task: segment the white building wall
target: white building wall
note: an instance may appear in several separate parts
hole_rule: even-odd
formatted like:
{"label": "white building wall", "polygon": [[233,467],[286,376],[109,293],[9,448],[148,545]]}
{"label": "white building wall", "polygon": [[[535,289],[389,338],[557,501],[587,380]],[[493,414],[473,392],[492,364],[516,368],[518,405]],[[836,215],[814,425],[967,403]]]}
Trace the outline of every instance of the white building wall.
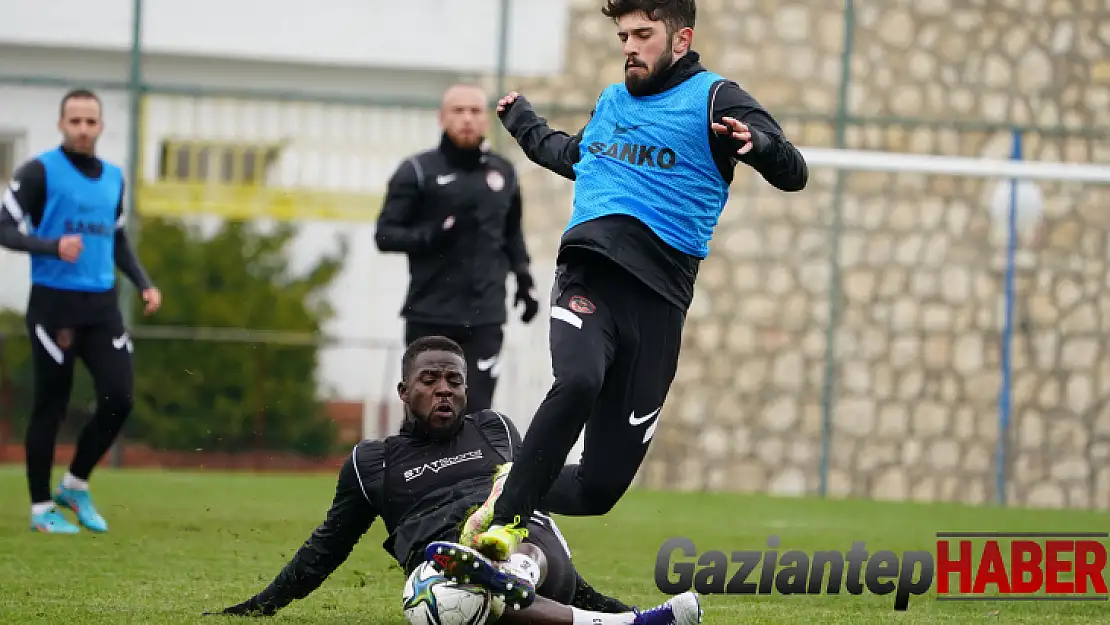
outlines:
{"label": "white building wall", "polygon": [[[341,122],[324,116],[325,105],[309,103],[298,105],[300,125],[292,138],[281,123],[280,106],[264,103],[228,103],[194,106],[186,99],[153,97],[147,103],[147,179],[156,175],[157,144],[163,134],[173,134],[185,138],[283,138],[292,140],[278,169],[286,182],[381,193],[392,169],[408,154],[434,146],[440,133],[433,110],[409,110],[402,113],[366,113]],[[329,294],[337,315],[326,332],[352,340],[391,340],[397,349],[386,362],[383,353],[362,347],[328,349],[321,357],[320,384],[340,397],[367,401],[371,411],[382,398],[394,406],[403,327],[398,313],[407,285],[407,265],[404,256],[380,254],[373,244],[373,223],[304,223],[293,264],[303,267],[329,249],[339,235],[351,241],[350,261]],[[420,99],[438,98],[443,88],[460,75],[450,71],[417,72],[379,68],[328,67],[239,60],[153,55],[144,62],[145,77],[153,84],[206,85],[243,89],[260,88]],[[506,360],[495,406],[511,415],[523,430],[551,381],[545,315],[526,328],[521,324],[513,311],[506,332]],[[67,50],[0,45],[0,76],[11,74],[72,77],[75,85],[85,81],[126,80],[127,54],[119,51]],[[5,115],[0,118],[0,136],[17,137],[21,161],[57,144],[57,105],[65,88],[0,85],[0,101],[4,101]],[[127,156],[128,104],[125,92],[102,91],[106,126],[99,146],[102,157],[122,164]],[[30,287],[27,257],[0,250],[0,306],[23,310]],[[553,271],[552,259],[536,258],[534,268],[541,300],[546,300]],[[346,154],[345,163],[360,162],[359,168],[335,167],[311,156],[327,156],[329,152]],[[377,414],[368,414],[368,434],[377,434]],[[358,136],[372,127],[374,137]],[[228,121],[254,119],[254,125]],[[393,130],[383,142],[382,128]],[[394,411],[392,428],[400,414]],[[345,128],[354,132],[335,133]]]}
{"label": "white building wall", "polygon": [[[492,71],[497,65],[501,0],[338,0],[196,0],[182,1],[144,0],[142,45],[147,53],[346,66],[473,72]],[[0,43],[124,51],[131,46],[132,0],[96,0],[94,11],[87,0],[10,0],[4,4],[0,30]],[[510,0],[509,70],[519,75],[548,75],[561,67],[569,21],[567,0]]]}

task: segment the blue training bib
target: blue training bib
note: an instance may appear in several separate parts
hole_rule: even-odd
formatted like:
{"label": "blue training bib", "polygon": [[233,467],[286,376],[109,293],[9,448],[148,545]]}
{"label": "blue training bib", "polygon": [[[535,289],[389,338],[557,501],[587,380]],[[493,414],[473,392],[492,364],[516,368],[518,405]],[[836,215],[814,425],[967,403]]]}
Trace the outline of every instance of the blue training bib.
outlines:
{"label": "blue training bib", "polygon": [[627,215],[639,219],[669,245],[689,255],[704,259],[709,253],[708,245],[728,198],[729,186],[719,172],[710,148],[709,92],[713,84],[724,79],[714,73],[703,71],[666,92],[644,97],[632,97],[623,83],[611,85],[601,94],[594,114],[580,142],[581,158],[575,166],[574,211],[567,229],[588,221],[610,215]]}
{"label": "blue training bib", "polygon": [[104,161],[103,173],[97,181],[86,177],[74,166],[61,150],[57,148],[39,155],[38,160],[45,166],[47,197],[41,221],[32,231],[35,236],[54,240],[65,235],[80,235],[83,243],[83,250],[76,263],[41,255],[31,255],[32,284],[63,290],[93,292],[105,292],[115,287],[115,266],[114,249],[118,207],[123,186],[122,170]]}

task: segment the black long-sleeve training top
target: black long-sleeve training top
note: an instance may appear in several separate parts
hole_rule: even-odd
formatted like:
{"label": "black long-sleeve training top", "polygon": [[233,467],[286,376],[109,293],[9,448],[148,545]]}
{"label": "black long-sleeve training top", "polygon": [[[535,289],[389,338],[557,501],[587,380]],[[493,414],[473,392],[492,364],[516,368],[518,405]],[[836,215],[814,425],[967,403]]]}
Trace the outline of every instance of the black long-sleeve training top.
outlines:
{"label": "black long-sleeve training top", "polygon": [[[0,247],[31,254],[58,257],[58,240],[41,238],[21,231],[21,225],[27,225],[37,229],[42,220],[47,200],[47,174],[43,163],[36,158],[26,162],[17,169],[0,202]],[[35,302],[50,302],[50,307],[68,315],[95,315],[101,310],[114,310],[117,305],[116,293],[75,295],[35,285],[31,299]],[[122,187],[116,213],[117,220],[114,235],[114,257],[116,265],[137,288],[144,290],[153,286],[129,241],[125,228],[123,199],[125,191]],[[62,149],[66,157],[81,174],[92,179],[98,179],[103,173],[103,162],[98,158]]]}
{"label": "black long-sleeve training top", "polygon": [[459,527],[472,507],[481,505],[488,496],[497,466],[513,460],[522,438],[509,418],[489,409],[462,417],[455,436],[446,441],[433,439],[417,419],[407,419],[399,433],[380,440],[360,441],[340,469],[334,498],[326,517],[269,586],[253,598],[252,603],[272,612],[309,595],[348,558],[355,546],[376,520],[380,518],[390,534],[382,546],[409,574],[423,559],[423,548],[434,540],[457,540]]}
{"label": "black long-sleeve training top", "polygon": [[[638,219],[621,215],[612,215],[585,222],[567,231],[561,240],[560,257],[573,248],[583,248],[604,255],[634,275],[685,312],[691,304],[695,282],[701,259],[681,252],[668,245]],[[769,183],[780,190],[791,192],[803,190],[808,182],[808,169],[803,156],[786,138],[780,125],[748,92],[732,81],[716,82],[706,105],[709,118],[720,124],[723,117],[731,117],[744,123],[751,129],[753,149],[743,156],[736,153],[745,144],[727,135],[718,135],[706,124],[714,161],[726,182],[732,183],[735,164],[743,163],[753,168]],[[522,95],[501,114],[502,122],[530,160],[570,180],[575,180],[574,166],[580,159],[580,145],[585,127],[574,136],[550,128],[544,118],[538,116]],[[704,70],[697,53],[691,51],[660,75],[654,83],[653,93],[665,92]]]}

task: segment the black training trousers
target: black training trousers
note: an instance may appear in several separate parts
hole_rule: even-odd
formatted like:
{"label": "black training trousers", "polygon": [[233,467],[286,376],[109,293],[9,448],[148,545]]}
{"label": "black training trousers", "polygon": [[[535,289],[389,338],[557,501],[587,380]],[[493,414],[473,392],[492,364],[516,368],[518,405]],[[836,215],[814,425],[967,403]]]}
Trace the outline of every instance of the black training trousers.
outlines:
{"label": "black training trousers", "polygon": [[[518,516],[525,520],[535,508],[554,514],[581,516],[605,514],[617,503],[633,482],[659,422],[661,409],[677,369],[685,313],[615,264],[600,255],[582,251],[559,265],[551,297],[550,348],[555,380],[529,428],[495,509],[494,524],[509,524]],[[566,458],[584,428],[586,433],[581,464],[565,466]]]}
{"label": "black training trousers", "polygon": [[501,367],[500,354],[503,343],[503,329],[501,325],[491,324],[468,327],[464,326],[430,324],[414,322],[406,322],[405,333],[406,346],[419,338],[430,336],[443,336],[457,342],[464,350],[467,367],[468,396],[465,414],[476,412],[491,408],[497,380]]}
{"label": "black training trousers", "polygon": [[82,360],[92,379],[97,396],[96,412],[81,433],[69,471],[77,478],[87,480],[96,465],[112,446],[132,408],[133,392],[132,342],[124,327],[118,307],[83,320],[72,310],[59,310],[36,303],[34,294],[25,318],[31,342],[34,377],[33,409],[26,435],[26,470],[32,504],[50,501],[50,479],[59,427],[67,412],[72,389],[75,360]]}

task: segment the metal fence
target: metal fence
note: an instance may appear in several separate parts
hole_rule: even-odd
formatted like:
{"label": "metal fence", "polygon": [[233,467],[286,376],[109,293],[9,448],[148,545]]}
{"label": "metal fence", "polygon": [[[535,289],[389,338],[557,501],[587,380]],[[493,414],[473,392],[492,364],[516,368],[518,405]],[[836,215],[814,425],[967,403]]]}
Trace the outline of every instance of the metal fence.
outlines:
{"label": "metal fence", "polygon": [[[680,372],[640,483],[667,488],[764,490],[774,492],[1108,507],[1110,443],[1110,358],[1098,342],[1107,313],[1106,189],[1095,185],[1044,185],[1048,217],[1038,239],[1025,243],[1016,259],[1013,292],[1007,290],[1005,246],[986,211],[995,181],[856,172],[846,169],[815,170],[804,194],[783,196],[752,175],[740,175],[699,282],[697,302],[689,317]],[[254,223],[293,220],[304,230],[333,231],[355,238],[346,263],[366,263],[370,226],[388,175],[399,159],[436,141],[435,102],[245,89],[186,88],[150,83],[141,74],[143,50],[135,44],[128,83],[90,84],[127,102],[128,154],[135,226],[163,228],[161,236],[185,236],[162,223],[201,213]],[[878,64],[873,53],[858,51],[857,40],[875,36],[876,18],[849,0],[822,8],[844,19],[832,106],[775,111],[787,133],[800,144],[975,156],[1005,156],[1014,132],[1021,133],[1029,158],[1094,160],[1110,129],[1083,124],[1022,124],[1014,117],[987,119],[869,114],[851,109],[860,63]],[[227,362],[202,372],[212,386],[222,366],[250,368],[242,383],[241,420],[225,429],[229,450],[265,446],[268,381],[283,379],[258,346],[360,353],[335,366],[362,375],[361,390],[335,393],[363,401],[364,432],[373,435],[393,428],[398,414],[391,395],[401,346],[374,333],[312,331],[308,320],[209,314],[180,308],[168,319],[133,320],[143,352],[171,353],[189,343],[206,342],[194,359],[228,349]],[[559,232],[569,212],[572,186],[524,161],[516,151],[505,148],[518,161],[529,207],[526,226],[543,291]],[[507,365],[498,401],[525,426],[549,381],[545,327],[509,327]],[[360,303],[368,331],[393,322],[401,297],[403,264],[376,257],[372,285],[341,282],[335,289],[367,291]],[[164,271],[200,281],[219,274],[216,252],[168,254],[178,240],[153,239],[135,229],[146,259],[165,257]],[[0,361],[10,424],[24,408],[28,386],[18,374],[17,339],[7,338]],[[587,120],[590,108],[554,89],[537,105],[554,126],[576,130]],[[46,76],[0,76],[0,85],[62,88],[72,81]],[[231,306],[235,298],[216,285],[193,308]],[[185,409],[139,401],[149,414]],[[502,73],[488,78],[502,89],[513,78]],[[136,428],[151,441],[174,435]],[[218,394],[194,410],[218,410]],[[1015,303],[1012,324],[1004,313],[1007,301]]]}

